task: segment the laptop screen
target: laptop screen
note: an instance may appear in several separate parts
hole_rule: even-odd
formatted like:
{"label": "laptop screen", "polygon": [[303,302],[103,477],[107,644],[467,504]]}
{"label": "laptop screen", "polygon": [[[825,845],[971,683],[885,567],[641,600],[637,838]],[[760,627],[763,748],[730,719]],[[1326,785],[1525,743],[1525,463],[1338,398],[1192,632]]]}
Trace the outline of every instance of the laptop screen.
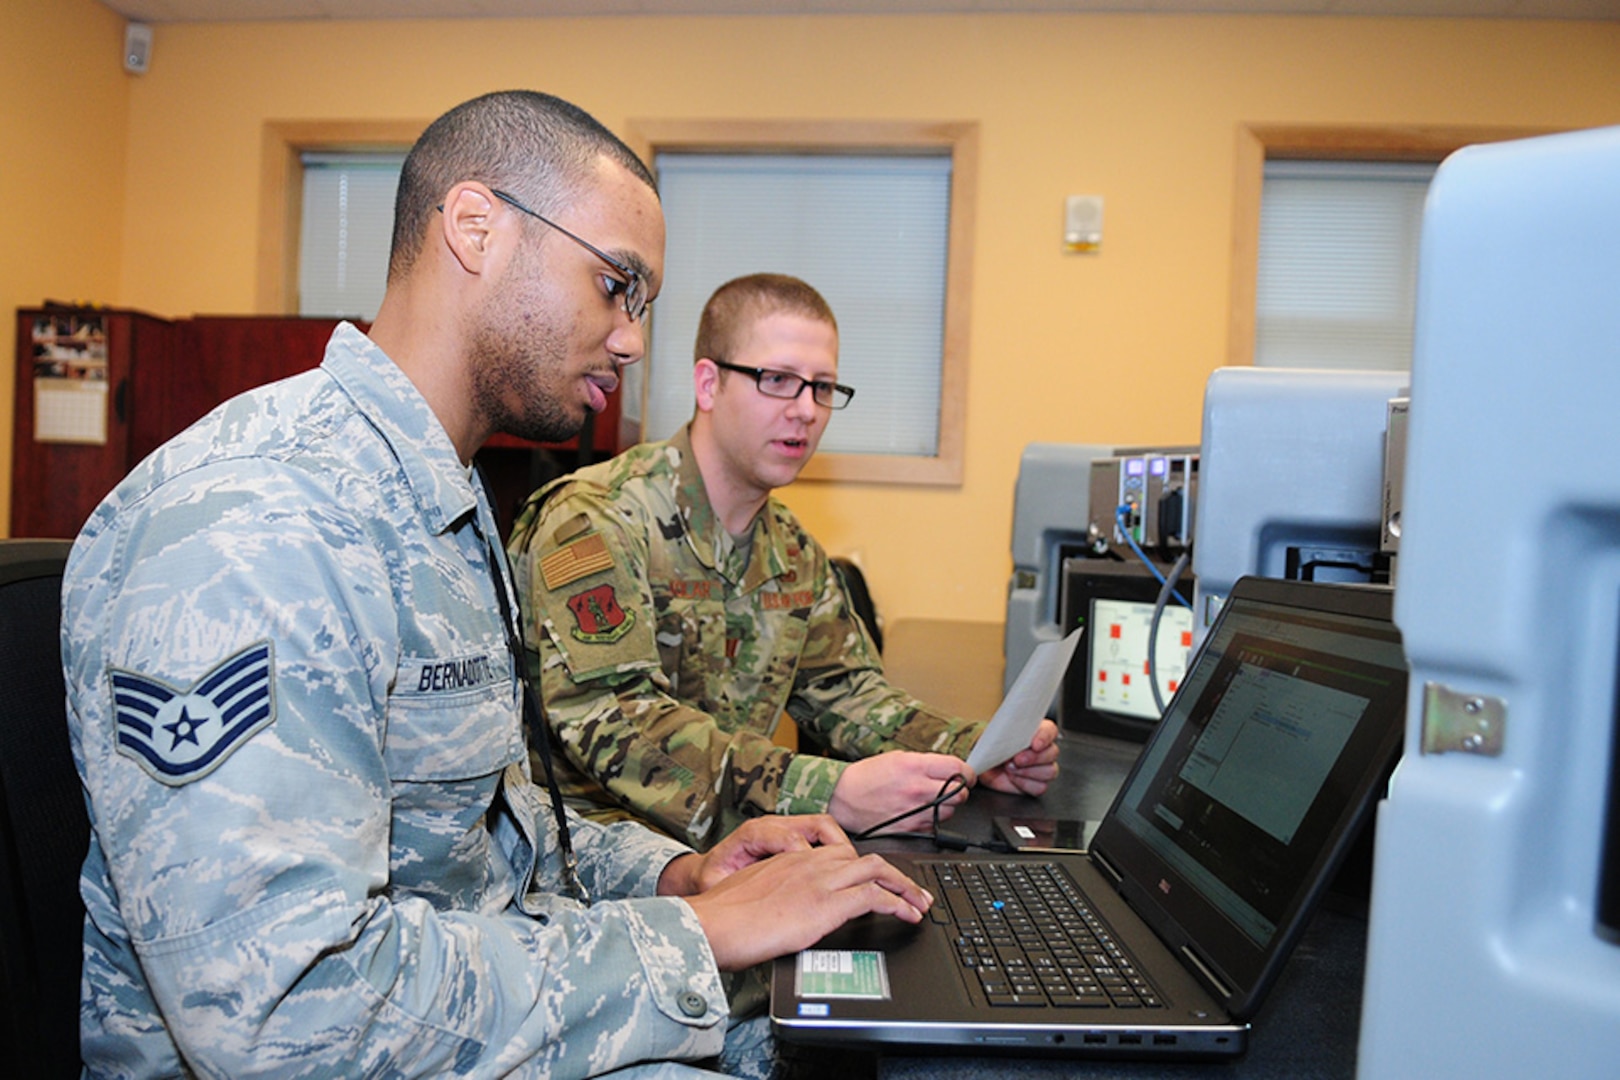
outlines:
{"label": "laptop screen", "polygon": [[1398,633],[1389,620],[1390,596],[1386,589],[1248,578],[1232,594],[1155,736],[1126,782],[1092,847],[1126,879],[1121,888],[1172,945],[1187,945],[1230,993],[1235,1013],[1298,935],[1297,914],[1325,885],[1399,749],[1406,692],[1405,660]]}

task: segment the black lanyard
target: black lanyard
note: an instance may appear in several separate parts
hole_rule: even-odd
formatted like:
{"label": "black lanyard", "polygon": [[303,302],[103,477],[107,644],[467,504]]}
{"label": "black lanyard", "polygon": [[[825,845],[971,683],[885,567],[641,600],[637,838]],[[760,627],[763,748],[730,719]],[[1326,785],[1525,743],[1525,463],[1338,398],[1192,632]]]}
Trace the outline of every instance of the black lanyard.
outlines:
{"label": "black lanyard", "polygon": [[[539,751],[558,832],[558,841],[563,867],[563,883],[568,895],[588,905],[590,898],[579,877],[563,800],[555,778],[549,735],[538,699],[529,677],[527,656],[522,637],[522,624],[507,590],[510,570],[503,549],[480,528],[501,613],[509,654],[521,689],[525,728],[529,740]],[[481,469],[474,468],[493,519],[493,504],[488,486]]]}

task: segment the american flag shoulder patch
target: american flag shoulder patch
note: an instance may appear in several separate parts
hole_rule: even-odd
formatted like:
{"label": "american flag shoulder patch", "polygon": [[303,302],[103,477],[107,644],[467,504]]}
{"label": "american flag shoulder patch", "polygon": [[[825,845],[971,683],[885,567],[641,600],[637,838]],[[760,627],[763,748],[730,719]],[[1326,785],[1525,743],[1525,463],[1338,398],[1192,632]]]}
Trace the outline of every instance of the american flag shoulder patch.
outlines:
{"label": "american flag shoulder patch", "polygon": [[554,590],[588,575],[614,567],[614,560],[601,533],[592,532],[567,543],[540,559],[539,566],[542,578],[547,589]]}
{"label": "american flag shoulder patch", "polygon": [[109,671],[116,717],[118,751],[137,762],[153,779],[175,787],[203,777],[223,763],[236,749],[275,719],[272,647],[265,640],[227,658],[185,689],[139,673],[114,668]]}

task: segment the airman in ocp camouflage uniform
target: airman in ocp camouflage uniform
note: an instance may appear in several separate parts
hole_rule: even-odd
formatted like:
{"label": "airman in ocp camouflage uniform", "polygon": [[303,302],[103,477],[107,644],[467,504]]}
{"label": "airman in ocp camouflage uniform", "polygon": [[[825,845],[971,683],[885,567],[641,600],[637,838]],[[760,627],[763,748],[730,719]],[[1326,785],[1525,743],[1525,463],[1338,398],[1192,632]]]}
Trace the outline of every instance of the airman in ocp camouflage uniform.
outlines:
{"label": "airman in ocp camouflage uniform", "polygon": [[885,680],[876,648],[822,548],[779,500],[771,499],[757,519],[747,544],[737,544],[715,516],[685,428],[668,442],[645,444],[564,478],[530,498],[509,539],[519,591],[526,601],[526,634],[550,725],[563,748],[558,779],[575,807],[606,820],[624,816],[623,806],[702,850],[754,815],[825,811],[846,763],[788,750],[771,740],[783,714],[847,759],[897,748],[965,756],[984,726],[939,713]]}
{"label": "airman in ocp camouflage uniform", "polygon": [[[977,776],[962,761],[985,727],[938,713],[885,680],[875,648],[825,552],[771,492],[793,481],[813,455],[833,411],[851,402],[855,390],[837,382],[838,323],[825,299],[808,283],[787,275],[759,272],[717,287],[702,309],[694,349],[692,421],[669,442],[636,447],[612,461],[582,471],[531,497],[508,541],[525,610],[526,634],[552,734],[573,768],[566,779],[575,804],[607,820],[631,813],[704,850],[748,819],[770,814],[824,810],[854,835],[885,827],[917,832],[967,798],[963,781],[1038,796],[1057,772],[1056,726],[1043,719],[1027,748]],[[770,739],[784,715],[842,760],[790,752]]]}

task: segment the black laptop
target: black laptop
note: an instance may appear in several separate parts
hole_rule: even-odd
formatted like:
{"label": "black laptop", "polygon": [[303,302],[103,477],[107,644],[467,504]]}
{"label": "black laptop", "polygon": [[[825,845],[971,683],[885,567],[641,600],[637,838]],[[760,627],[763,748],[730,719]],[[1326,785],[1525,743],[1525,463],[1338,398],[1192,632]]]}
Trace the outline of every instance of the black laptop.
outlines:
{"label": "black laptop", "polygon": [[1083,854],[885,853],[937,897],[929,918],[917,927],[874,915],[851,923],[809,950],[775,961],[770,1015],[778,1038],[798,1044],[946,1047],[1106,1056],[1229,1057],[1244,1051],[1249,1025],[1378,796],[1401,747],[1407,676],[1388,587],[1245,578],[1236,583],[1179,689]]}

